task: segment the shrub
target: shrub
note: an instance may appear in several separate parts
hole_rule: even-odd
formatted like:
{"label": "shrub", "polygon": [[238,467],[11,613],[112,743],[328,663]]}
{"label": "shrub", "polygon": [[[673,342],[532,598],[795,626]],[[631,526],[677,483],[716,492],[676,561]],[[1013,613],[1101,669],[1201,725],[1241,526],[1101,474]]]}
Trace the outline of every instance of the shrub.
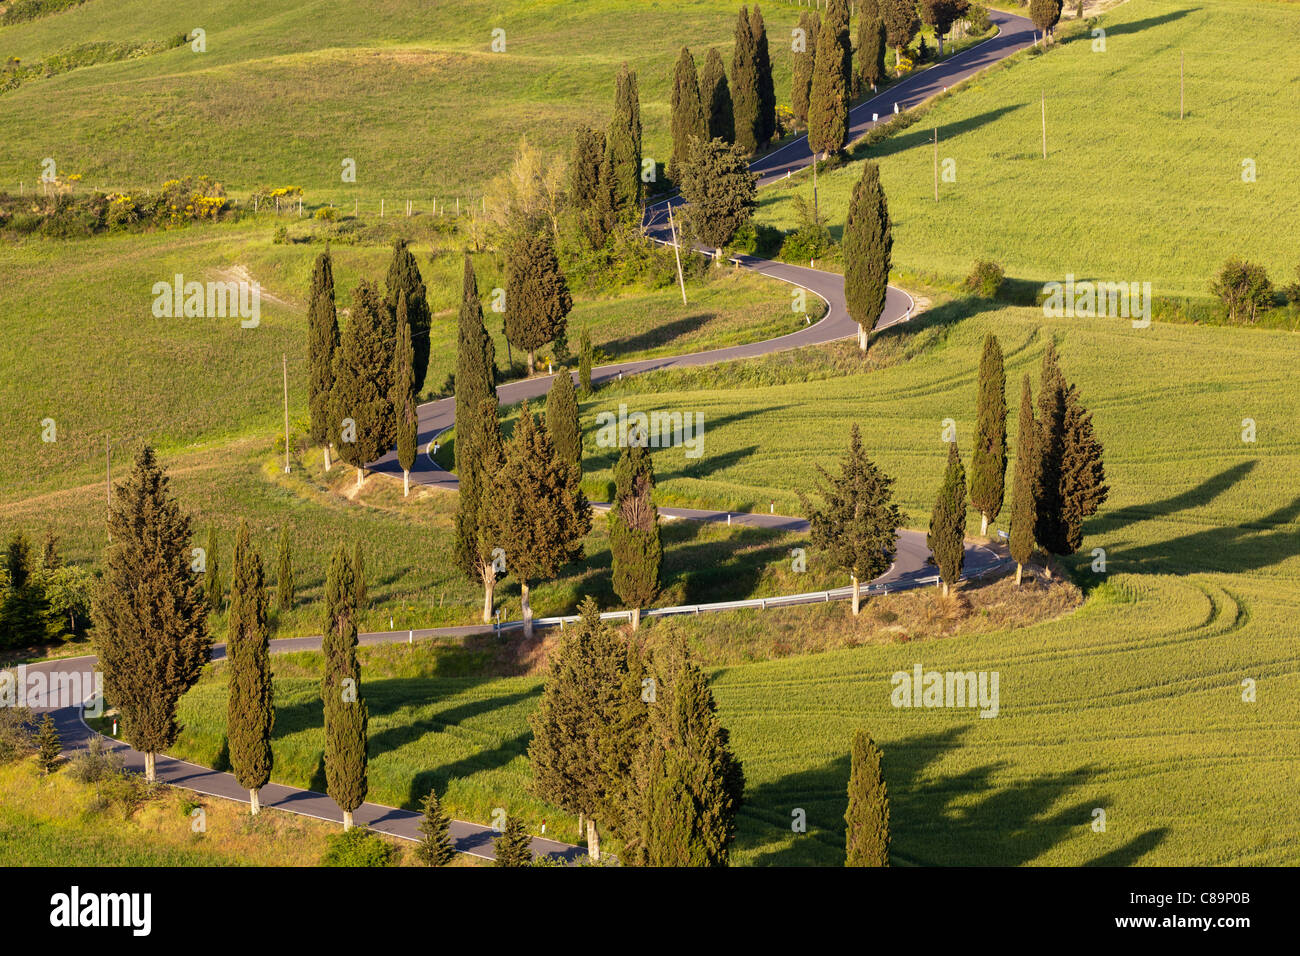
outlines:
{"label": "shrub", "polygon": [[33,726],[34,718],[30,710],[25,708],[2,706],[0,710],[0,764],[8,763],[32,751],[34,744]]}
{"label": "shrub", "polygon": [[350,830],[329,836],[326,850],[321,859],[320,865],[330,867],[383,867],[395,865],[400,857],[400,848],[383,840],[364,828],[356,827]]}
{"label": "shrub", "polygon": [[742,226],[738,230],[728,248],[732,251],[769,258],[776,254],[783,244],[783,232],[770,226],[755,223],[751,220]]}
{"label": "shrub", "polygon": [[325,206],[317,209],[314,214],[313,218],[320,221],[334,222],[338,216],[338,210],[332,206]]}
{"label": "shrub", "polygon": [[1003,284],[1004,278],[1004,271],[1001,266],[992,261],[978,260],[974,265],[964,284],[966,289],[975,295],[987,299],[992,299],[996,298]]}
{"label": "shrub", "polygon": [[976,4],[972,4],[965,15],[971,34],[978,36],[988,31],[991,26],[988,9],[983,6]]}
{"label": "shrub", "polygon": [[1273,305],[1273,286],[1263,266],[1250,263],[1232,256],[1225,263],[1218,276],[1211,284],[1211,291],[1224,304],[1229,322],[1244,320],[1255,322],[1259,312],[1267,311]]}
{"label": "shrub", "polygon": [[131,772],[119,771],[105,777],[99,782],[98,791],[101,797],[110,805],[115,805],[121,810],[123,819],[130,819],[145,802],[159,790],[158,785],[149,785],[142,776]]}
{"label": "shrub", "polygon": [[116,752],[105,748],[102,742],[97,738],[92,738],[90,745],[86,750],[76,752],[69,761],[68,774],[76,781],[82,783],[97,783],[122,773],[122,759]]}

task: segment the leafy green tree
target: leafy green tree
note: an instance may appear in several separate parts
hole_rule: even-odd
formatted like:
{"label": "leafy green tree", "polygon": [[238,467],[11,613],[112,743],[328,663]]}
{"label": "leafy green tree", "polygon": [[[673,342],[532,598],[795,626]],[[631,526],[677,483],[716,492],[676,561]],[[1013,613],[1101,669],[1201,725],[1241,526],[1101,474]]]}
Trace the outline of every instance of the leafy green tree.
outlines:
{"label": "leafy green tree", "polygon": [[324,759],[328,794],[343,811],[345,832],[354,826],[353,813],[364,801],[367,791],[367,736],[368,710],[360,691],[360,667],[356,655],[358,620],[354,567],[343,544],[339,544],[332,555],[326,582],[322,647],[324,663],[321,685],[326,741]]}
{"label": "leafy green tree", "polygon": [[764,20],[759,6],[755,4],[750,14],[750,28],[753,36],[755,55],[754,60],[758,81],[759,119],[757,131],[759,144],[764,146],[770,142],[777,129],[776,110],[776,100],[768,40]]}
{"label": "leafy green tree", "polygon": [[37,725],[35,741],[37,762],[42,772],[47,775],[53,772],[57,765],[62,751],[62,742],[51,714],[45,713]]}
{"label": "leafy green tree", "polygon": [[615,494],[608,518],[614,591],[631,610],[633,631],[639,627],[641,608],[649,605],[658,593],[663,551],[656,507],[653,502],[654,476],[651,456],[643,443],[628,442],[621,451],[615,470]]}
{"label": "leafy green tree", "polygon": [[457,456],[461,461],[455,529],[455,552],[457,564],[470,580],[484,587],[483,624],[492,621],[494,588],[501,572],[490,536],[488,498],[493,478],[500,471],[503,461],[503,451],[499,425],[497,398],[493,395],[481,401],[476,427],[458,440]]}
{"label": "leafy green tree", "polygon": [[1045,43],[1050,42],[1050,38],[1060,18],[1063,5],[1062,0],[1030,0],[1029,5],[1030,18],[1041,35]]}
{"label": "leafy green tree", "polygon": [[219,544],[216,526],[209,526],[204,557],[205,571],[204,588],[209,607],[213,612],[219,612],[224,604],[224,587],[219,556]]}
{"label": "leafy green tree", "polygon": [[688,47],[682,46],[675,69],[671,103],[672,137],[673,146],[669,172],[675,179],[679,178],[681,167],[686,163],[692,140],[708,138],[707,122],[700,98],[699,81],[693,56]]}
{"label": "leafy green tree", "polygon": [[288,612],[293,609],[295,601],[295,582],[293,570],[292,545],[289,526],[286,524],[281,527],[278,550],[277,597],[277,604],[280,612]]}
{"label": "leafy green tree", "polygon": [[715,48],[710,48],[700,78],[701,101],[708,123],[708,135],[710,139],[721,139],[727,143],[734,143],[736,139],[734,108],[729,84],[721,56]]}
{"label": "leafy green tree", "polygon": [[755,153],[761,144],[760,95],[760,84],[756,60],[757,52],[747,7],[741,6],[735,29],[730,83],[735,131],[735,143],[745,155]]}
{"label": "leafy green tree", "polygon": [[500,867],[526,867],[532,863],[531,845],[531,837],[528,833],[523,819],[512,814],[507,814],[505,826],[501,836],[494,840],[494,865]]}
{"label": "leafy green tree", "polygon": [[528,749],[535,795],[567,811],[586,817],[589,856],[599,861],[601,826],[626,835],[630,821],[627,810],[631,803],[631,767],[644,730],[646,705],[642,693],[643,668],[638,656],[619,634],[601,620],[599,609],[589,595],[579,607],[580,620],[563,631],[548,660],[548,673],[539,704],[529,721],[534,735]]}
{"label": "leafy green tree", "polygon": [[121,710],[123,738],[145,755],[146,780],[155,782],[156,754],[174,744],[179,730],[176,720],[176,703],[198,680],[212,647],[206,625],[209,606],[190,566],[191,523],[170,493],[169,482],[150,447],[144,446],[138,454],[128,479],[114,488],[108,521],[113,543],[107,549],[94,603],[94,648],[104,675],[105,694]]}
{"label": "leafy green tree", "polygon": [[803,31],[803,50],[796,49],[793,54],[792,71],[792,109],[796,122],[803,127],[807,127],[818,36],[821,28],[820,14],[815,10],[803,10],[800,15],[798,28]]}
{"label": "leafy green tree", "polygon": [[920,0],[920,11],[922,20],[932,28],[937,41],[939,57],[943,56],[943,38],[951,29],[953,24],[961,15],[964,9],[961,0]]}
{"label": "leafy green tree", "polygon": [[429,792],[422,800],[422,817],[419,827],[422,837],[415,850],[416,858],[426,866],[446,866],[454,860],[456,851],[450,834],[450,820],[442,807],[435,788],[431,787]]}
{"label": "leafy green tree", "polygon": [[693,143],[689,161],[680,182],[681,192],[689,204],[687,214],[691,230],[700,241],[719,249],[729,243],[741,227],[750,221],[757,204],[755,180],[749,171],[745,152],[739,144],[729,145],[718,139]]}
{"label": "leafy green tree", "polygon": [[239,783],[249,792],[251,815],[257,815],[260,808],[259,791],[269,781],[272,768],[271,733],[275,717],[269,658],[269,627],[267,617],[267,599],[261,558],[252,547],[247,521],[241,519],[236,539],[227,644],[229,671],[227,730],[231,769]]}
{"label": "leafy green tree", "polygon": [[389,323],[395,330],[400,299],[405,294],[413,353],[413,370],[414,394],[418,396],[422,391],[427,373],[430,351],[431,314],[427,299],[426,288],[415,257],[405,239],[399,238],[394,241],[392,258],[387,275],[385,305],[389,315]]}
{"label": "leafy green tree", "polygon": [[545,413],[546,426],[557,454],[565,461],[574,464],[581,474],[582,456],[582,441],[577,400],[571,374],[565,371],[555,375],[547,397]]}
{"label": "leafy green tree", "polygon": [[582,557],[584,540],[591,527],[591,509],[580,487],[580,471],[573,463],[562,459],[557,453],[546,429],[539,426],[525,401],[501,466],[492,477],[487,496],[486,543],[504,549],[507,572],[520,582],[525,638],[531,640],[533,633],[529,583],[554,576],[565,563]]}
{"label": "leafy green tree", "polygon": [[916,13],[916,0],[879,0],[882,18],[886,29],[888,43],[894,47],[896,68],[901,75],[901,62],[903,49],[909,45],[919,30],[920,23]]}
{"label": "leafy green tree", "polygon": [[889,865],[889,804],[887,790],[881,771],[882,753],[866,731],[859,729],[854,732],[851,747],[851,768],[848,789],[848,806],[845,816],[847,826],[846,841],[846,867],[883,867]]}
{"label": "leafy green tree", "polygon": [[309,395],[310,431],[312,441],[323,448],[326,471],[330,468],[330,445],[335,436],[332,430],[331,407],[335,355],[339,342],[339,335],[331,254],[328,247],[315,260],[309,294],[308,323]]}
{"label": "leafy green tree", "polygon": [[1034,416],[1030,380],[1028,374],[1023,377],[1018,426],[1016,457],[1013,478],[1012,508],[1010,520],[1009,547],[1011,556],[1017,562],[1016,587],[1021,586],[1023,567],[1033,556],[1035,540],[1034,536],[1037,519],[1037,505],[1035,495],[1039,457],[1036,445],[1038,437],[1038,426]]}
{"label": "leafy green tree", "polygon": [[613,174],[613,192],[615,207],[619,220],[631,225],[640,224],[644,186],[641,177],[642,153],[642,132],[637,77],[624,62],[617,76],[614,113],[606,140],[606,152]]}
{"label": "leafy green tree", "polygon": [[841,462],[840,475],[833,477],[819,464],[817,470],[822,479],[819,492],[825,503],[818,509],[801,493],[802,508],[810,523],[810,535],[813,546],[826,552],[832,566],[848,572],[852,579],[853,588],[852,609],[855,616],[860,612],[860,582],[872,580],[887,571],[893,562],[897,543],[897,529],[907,520],[893,501],[892,488],[894,480],[880,471],[867,456],[862,446],[858,425],[853,423],[848,454]]}
{"label": "leafy green tree", "polygon": [[981,536],[986,535],[989,523],[1000,515],[1004,499],[1007,456],[1005,373],[1003,354],[998,339],[991,332],[985,336],[978,378],[977,416],[976,435],[970,480],[971,503],[981,514]]}
{"label": "leafy green tree", "polygon": [[511,246],[506,268],[506,308],[505,329],[508,341],[527,351],[527,370],[530,377],[534,372],[536,351],[565,331],[567,315],[572,307],[572,299],[549,234],[542,233],[519,236]]}
{"label": "leafy green tree", "polygon": [[1234,256],[1228,259],[1211,285],[1211,291],[1224,305],[1229,322],[1246,320],[1254,324],[1259,313],[1269,310],[1273,306],[1274,288],[1264,266],[1250,263]]}
{"label": "leafy green tree", "polygon": [[399,293],[397,311],[397,339],[391,403],[395,413],[398,459],[403,471],[404,496],[409,496],[409,474],[414,465],[418,448],[418,408],[413,364],[415,360],[412,339],[412,329],[408,319],[409,312],[405,292]]}
{"label": "leafy green tree", "polygon": [[354,293],[350,320],[344,328],[334,367],[333,418],[338,451],[341,458],[356,469],[358,487],[362,484],[364,466],[385,454],[395,441],[395,421],[391,401],[396,336],[395,315],[389,314],[372,283],[362,279]]}
{"label": "leafy green tree", "polygon": [[966,520],[967,494],[965,471],[955,441],[949,444],[948,461],[942,485],[932,512],[926,545],[931,551],[939,570],[944,597],[959,580],[964,566],[964,536]]}
{"label": "leafy green tree", "polygon": [[842,241],[845,281],[845,295],[850,315],[859,325],[858,346],[864,353],[868,347],[870,334],[885,306],[892,257],[892,228],[887,201],[879,176],[879,168],[873,161],[863,162],[862,176],[854,186]]}

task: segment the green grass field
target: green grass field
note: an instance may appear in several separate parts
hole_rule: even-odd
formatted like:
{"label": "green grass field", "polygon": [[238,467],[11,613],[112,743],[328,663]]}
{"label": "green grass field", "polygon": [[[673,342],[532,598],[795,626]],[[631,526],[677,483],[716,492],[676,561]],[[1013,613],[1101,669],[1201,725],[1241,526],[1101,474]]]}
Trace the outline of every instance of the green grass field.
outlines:
{"label": "green grass field", "polygon": [[[990,73],[943,100],[912,128],[866,151],[879,165],[893,220],[895,270],[959,282],[978,258],[997,260],[1012,278],[1063,281],[1066,275],[1114,281],[1150,281],[1155,296],[1206,297],[1211,276],[1231,254],[1264,264],[1277,284],[1293,281],[1300,256],[1288,226],[1300,212],[1291,160],[1294,124],[1286,107],[1300,61],[1295,45],[1276,41],[1295,32],[1294,5],[1246,0],[1209,0],[1191,5],[1156,0],[1130,0],[1104,15],[1098,25],[1105,30],[1105,52],[1093,52],[1093,37],[1086,32],[1044,55]],[[820,202],[837,239],[861,164],[849,163],[820,177]],[[811,179],[762,192],[758,220],[783,229],[795,225],[793,194],[811,195]],[[940,182],[940,202],[934,202],[933,129],[938,128],[940,162],[954,161],[956,182]],[[1180,52],[1186,56],[1186,118],[1179,122]],[[1048,159],[1041,158],[1040,96],[1046,95]],[[1242,182],[1243,159],[1255,161],[1257,182]]]}

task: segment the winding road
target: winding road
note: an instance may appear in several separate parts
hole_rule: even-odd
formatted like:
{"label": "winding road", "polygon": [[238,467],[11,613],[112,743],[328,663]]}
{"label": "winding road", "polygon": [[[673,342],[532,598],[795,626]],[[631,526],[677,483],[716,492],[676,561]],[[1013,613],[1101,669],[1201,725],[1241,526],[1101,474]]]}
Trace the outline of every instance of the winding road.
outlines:
{"label": "winding road", "polygon": [[[615,363],[592,370],[594,384],[648,371],[699,366],[746,358],[853,337],[858,329],[846,310],[842,276],[743,255],[732,259],[741,267],[805,289],[822,298],[828,307],[825,316],[814,325],[772,340],[678,356]],[[999,34],[902,81],[853,109],[850,115],[850,142],[895,112],[911,108],[1034,42],[1033,26],[1028,19],[990,9],[990,18],[999,26]],[[118,752],[129,770],[143,771],[145,757],[125,744],[96,734],[82,719],[80,700],[72,701],[59,698],[29,700],[34,710],[52,712],[66,750],[85,748],[97,736]],[[159,755],[155,766],[161,782],[245,803],[248,796],[232,775]],[[343,820],[339,807],[325,794],[271,783],[261,790],[261,805],[335,822]],[[920,532],[900,531],[895,567],[872,583],[892,589],[911,586],[934,572],[927,568],[928,550]],[[761,187],[809,166],[813,157],[803,136],[759,158],[751,166]],[[807,530],[807,522],[798,517],[758,514],[741,514],[692,509],[660,508],[664,517],[732,523],[794,531]],[[356,823],[406,839],[418,839],[419,813],[366,802],[355,813]],[[422,449],[454,424],[454,398],[426,403],[419,408],[419,441]],[[452,834],[457,850],[488,859],[493,858],[492,841],[498,834],[490,826],[453,820]],[[27,667],[27,673],[42,673],[52,686],[71,677],[87,682],[95,667],[95,657],[83,657],[42,662]],[[490,630],[481,626],[361,634],[361,645],[464,636]],[[548,393],[553,376],[541,376],[500,385],[497,393],[502,406],[539,398]],[[909,320],[915,305],[905,291],[890,287],[876,330]],[[455,475],[438,467],[427,454],[421,454],[410,477],[420,484],[452,490],[458,486]],[[547,838],[533,837],[533,854],[574,861],[586,850]],[[664,242],[669,205],[681,203],[676,196],[647,208],[646,227],[651,237]],[[966,565],[970,575],[981,572],[1000,559],[989,550],[968,543]],[[271,641],[272,653],[320,649],[319,636]],[[373,471],[401,475],[395,449],[370,466]],[[213,659],[224,657],[224,645],[216,646]]]}

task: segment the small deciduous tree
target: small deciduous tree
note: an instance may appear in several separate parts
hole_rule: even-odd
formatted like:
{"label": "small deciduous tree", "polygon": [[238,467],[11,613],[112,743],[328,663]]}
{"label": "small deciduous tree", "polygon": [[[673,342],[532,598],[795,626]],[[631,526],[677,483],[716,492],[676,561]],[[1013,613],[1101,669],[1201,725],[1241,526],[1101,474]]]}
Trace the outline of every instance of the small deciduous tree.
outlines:
{"label": "small deciduous tree", "polygon": [[1228,259],[1211,285],[1211,291],[1223,303],[1229,321],[1234,322],[1246,320],[1254,324],[1259,313],[1272,308],[1274,291],[1272,283],[1264,267],[1235,257]]}
{"label": "small deciduous tree", "polygon": [[919,29],[919,20],[916,15],[916,0],[880,0],[881,14],[885,25],[888,43],[894,47],[897,72],[901,73],[902,50],[909,45]]}

